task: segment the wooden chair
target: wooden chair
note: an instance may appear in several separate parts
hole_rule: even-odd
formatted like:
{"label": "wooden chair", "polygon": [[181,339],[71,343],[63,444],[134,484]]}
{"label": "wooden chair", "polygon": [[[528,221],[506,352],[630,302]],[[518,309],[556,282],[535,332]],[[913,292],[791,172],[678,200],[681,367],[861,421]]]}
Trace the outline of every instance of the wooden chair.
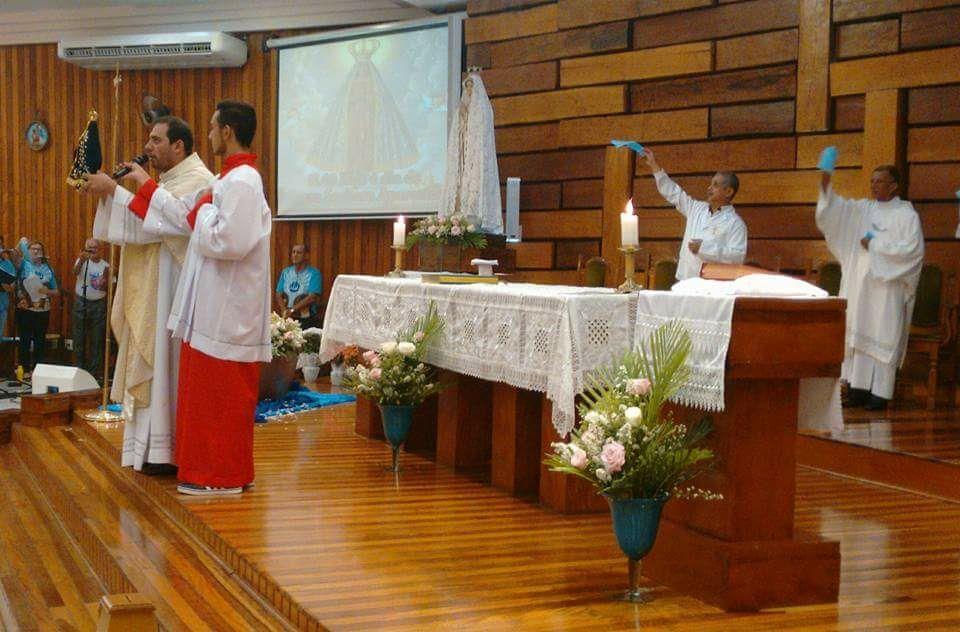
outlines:
{"label": "wooden chair", "polygon": [[676,281],[677,261],[672,259],[664,259],[658,261],[650,267],[650,272],[647,287],[652,290],[668,291]]}
{"label": "wooden chair", "polygon": [[588,287],[604,287],[605,285],[607,271],[609,267],[605,259],[595,256],[585,260],[582,255],[578,259],[578,263],[577,268],[580,285]]}
{"label": "wooden chair", "polygon": [[[922,269],[920,279],[918,284],[907,347],[908,353],[917,353],[926,354],[929,359],[926,386],[926,408],[931,411],[935,408],[939,361],[941,349],[948,347],[955,338],[957,325],[957,301],[955,283],[955,278],[951,273],[944,279],[944,274],[939,266],[932,264],[925,264]],[[960,393],[955,390],[955,399]]]}
{"label": "wooden chair", "polygon": [[809,275],[810,281],[822,289],[828,292],[829,296],[839,296],[842,274],[840,263],[836,261],[823,261],[813,266]]}

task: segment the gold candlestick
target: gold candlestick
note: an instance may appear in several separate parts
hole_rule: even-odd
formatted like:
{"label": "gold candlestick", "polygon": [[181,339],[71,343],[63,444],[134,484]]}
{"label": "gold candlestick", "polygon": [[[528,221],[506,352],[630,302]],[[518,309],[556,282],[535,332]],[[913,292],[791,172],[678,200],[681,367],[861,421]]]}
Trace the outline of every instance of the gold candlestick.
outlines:
{"label": "gold candlestick", "polygon": [[403,263],[403,254],[406,249],[405,246],[399,246],[393,245],[392,247],[395,253],[395,268],[391,271],[387,273],[387,276],[393,278],[404,278]]}
{"label": "gold candlestick", "polygon": [[619,249],[624,255],[625,281],[616,289],[620,293],[629,293],[642,290],[643,286],[635,282],[634,278],[635,272],[635,256],[639,249],[635,246],[626,246]]}

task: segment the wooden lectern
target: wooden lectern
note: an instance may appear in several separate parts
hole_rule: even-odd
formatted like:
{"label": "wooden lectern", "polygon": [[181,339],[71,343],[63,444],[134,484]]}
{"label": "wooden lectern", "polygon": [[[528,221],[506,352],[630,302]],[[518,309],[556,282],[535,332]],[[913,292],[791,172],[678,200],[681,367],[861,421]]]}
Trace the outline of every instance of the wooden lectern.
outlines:
{"label": "wooden lectern", "polygon": [[[838,376],[844,348],[845,301],[838,299],[807,300],[803,299],[736,298],[725,375],[725,411],[713,415],[714,430],[709,442],[717,457],[716,468],[693,483],[724,494],[724,501],[672,500],[667,504],[655,546],[644,560],[643,573],[654,580],[730,611],[837,601],[841,557],[838,543],[794,530],[796,460],[795,455],[799,378]],[[676,409],[678,418],[696,419],[701,412]]]}

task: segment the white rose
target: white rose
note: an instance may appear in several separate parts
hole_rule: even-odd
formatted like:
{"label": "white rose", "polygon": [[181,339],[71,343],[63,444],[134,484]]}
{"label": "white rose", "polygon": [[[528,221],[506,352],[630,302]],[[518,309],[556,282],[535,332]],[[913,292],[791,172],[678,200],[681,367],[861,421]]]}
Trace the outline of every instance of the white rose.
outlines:
{"label": "white rose", "polygon": [[585,415],[584,419],[589,423],[598,423],[602,419],[601,415],[597,412],[592,410]]}
{"label": "white rose", "polygon": [[385,354],[390,354],[396,351],[398,347],[397,343],[394,341],[389,341],[381,344],[380,349]]}
{"label": "white rose", "polygon": [[415,343],[404,341],[396,345],[397,350],[403,355],[406,356],[412,355],[416,349]]}
{"label": "white rose", "polygon": [[640,408],[635,406],[631,406],[626,409],[624,413],[625,419],[629,422],[634,422],[640,419],[642,412]]}

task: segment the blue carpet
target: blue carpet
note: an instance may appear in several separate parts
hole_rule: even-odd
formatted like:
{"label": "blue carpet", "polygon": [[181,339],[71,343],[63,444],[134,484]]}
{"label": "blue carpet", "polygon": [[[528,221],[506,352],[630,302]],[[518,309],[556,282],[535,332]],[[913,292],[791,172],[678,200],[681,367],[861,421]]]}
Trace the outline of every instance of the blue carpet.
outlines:
{"label": "blue carpet", "polygon": [[309,390],[297,382],[281,400],[267,399],[258,402],[256,409],[255,422],[262,423],[280,416],[331,405],[356,401],[355,395],[335,393],[320,393]]}

